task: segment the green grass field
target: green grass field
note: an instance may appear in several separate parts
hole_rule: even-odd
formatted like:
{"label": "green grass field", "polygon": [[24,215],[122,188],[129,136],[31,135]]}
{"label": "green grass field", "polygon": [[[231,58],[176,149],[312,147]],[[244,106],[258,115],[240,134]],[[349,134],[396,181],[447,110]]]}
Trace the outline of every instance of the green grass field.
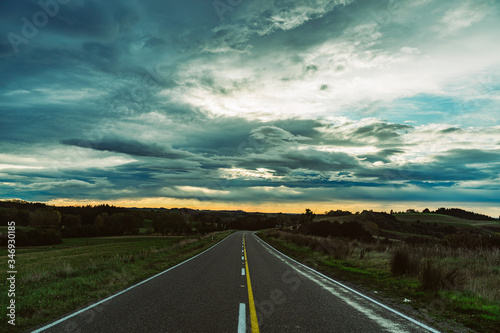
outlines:
{"label": "green grass field", "polygon": [[[208,248],[228,235],[228,232],[214,234],[213,242],[211,235],[202,238],[192,237],[152,237],[140,236],[64,239],[63,244],[34,248],[16,249],[16,268],[18,272],[16,279],[16,327],[7,326],[6,307],[2,306],[0,314],[3,319],[0,325],[0,332],[19,332],[54,319],[74,310],[104,298],[177,264]],[[0,294],[0,305],[8,304],[7,284]],[[6,250],[2,249],[0,260],[7,264]],[[0,272],[1,281],[6,281],[6,269]]]}
{"label": "green grass field", "polygon": [[[486,226],[495,225],[500,226],[500,222],[496,221],[483,221],[471,220],[463,219],[446,215],[428,213],[430,214],[418,213],[405,213],[401,214],[393,214],[398,220],[408,222],[415,222],[417,221],[429,223],[438,223],[449,224],[459,226]],[[341,223],[355,221],[360,221],[360,215],[352,215],[336,217],[331,217],[324,215],[317,215],[314,220],[315,221],[327,220],[331,222],[337,221]]]}
{"label": "green grass field", "polygon": [[436,214],[412,213],[406,213],[404,214],[393,214],[397,219],[401,221],[407,221],[414,222],[418,220],[421,222],[434,223],[439,223],[454,224],[476,226],[500,225],[500,222],[496,221],[483,221],[471,220],[463,219],[446,215]]}
{"label": "green grass field", "polygon": [[[33,229],[32,227],[26,227],[20,226],[16,226],[16,230],[20,230],[27,231]],[[0,234],[3,233],[7,233],[8,231],[8,226],[0,226]]]}
{"label": "green grass field", "polygon": [[411,236],[415,236],[432,240],[433,239],[434,239],[433,237],[426,235],[417,234],[413,233],[408,233],[395,231],[391,230],[386,230],[382,229],[379,231],[382,231],[392,236],[396,240],[400,239],[399,238],[399,236],[407,237]]}

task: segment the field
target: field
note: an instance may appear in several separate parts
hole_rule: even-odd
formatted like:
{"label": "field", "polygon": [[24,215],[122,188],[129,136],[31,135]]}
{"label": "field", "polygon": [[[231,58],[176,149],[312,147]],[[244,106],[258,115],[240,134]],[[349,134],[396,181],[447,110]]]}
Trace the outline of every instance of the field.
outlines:
{"label": "field", "polygon": [[[433,223],[446,224],[466,226],[483,226],[500,225],[499,221],[481,221],[464,219],[446,215],[439,214],[425,213],[406,213],[402,214],[393,214],[399,221],[408,222],[420,222]],[[317,215],[314,221],[327,220],[331,222],[337,221],[341,223],[355,221],[360,221],[360,215],[353,214],[348,216],[332,217],[324,215]]]}
{"label": "field", "polygon": [[[500,221],[483,221],[464,219],[441,214],[427,213],[408,213],[387,215],[384,219],[387,223],[379,223],[380,221],[373,220],[373,215],[363,213],[337,217],[321,215],[315,217],[314,222],[324,221],[335,222],[342,224],[350,222],[358,222],[375,236],[386,237],[394,241],[403,241],[410,237],[437,241],[449,234],[455,233],[460,230],[479,232],[485,235],[496,233],[500,234]],[[392,221],[386,217],[390,217],[394,220]],[[378,225],[374,227],[374,223]]]}
{"label": "field", "polygon": [[418,221],[422,222],[433,223],[442,223],[458,225],[464,225],[475,226],[479,227],[484,226],[500,225],[499,221],[483,221],[463,219],[451,216],[439,214],[408,213],[404,214],[395,214],[396,218],[401,221],[414,222]]}
{"label": "field", "polygon": [[364,244],[357,241],[349,241],[344,239],[307,236],[302,234],[271,230],[264,232],[259,232],[259,236],[283,252],[332,277],[354,285],[374,297],[386,297],[397,306],[405,304],[411,306],[416,315],[422,318],[430,318],[446,323],[445,330],[451,332],[458,331],[452,322],[456,322],[478,332],[496,332],[500,321],[500,290],[498,286],[500,279],[500,249],[451,249],[443,246],[429,245],[370,244]]}
{"label": "field", "polygon": [[[19,230],[23,230],[27,231],[32,229],[34,229],[30,227],[16,226],[16,229]],[[0,234],[3,233],[9,232],[8,231],[8,227],[6,226],[0,226]]]}
{"label": "field", "polygon": [[[16,279],[16,326],[13,330],[9,326],[9,332],[19,332],[54,319],[74,310],[99,300],[177,264],[204,250],[227,236],[228,232],[220,232],[201,237],[158,237],[138,236],[64,239],[62,244],[41,247],[21,248],[16,250],[16,264],[18,272]],[[8,304],[7,292],[1,292],[0,304]],[[7,262],[6,250],[2,249],[0,260]],[[0,324],[0,331],[6,331],[6,320]],[[6,319],[6,307],[2,307],[0,315]],[[2,281],[7,280],[6,271],[0,273]]]}

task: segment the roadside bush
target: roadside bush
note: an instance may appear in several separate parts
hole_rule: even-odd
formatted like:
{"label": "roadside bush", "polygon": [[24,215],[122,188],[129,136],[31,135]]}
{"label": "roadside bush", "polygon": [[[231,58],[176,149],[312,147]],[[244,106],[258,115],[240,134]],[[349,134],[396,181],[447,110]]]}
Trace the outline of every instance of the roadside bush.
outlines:
{"label": "roadside bush", "polygon": [[435,264],[430,260],[426,260],[423,266],[422,272],[420,276],[420,280],[422,289],[428,291],[432,291],[437,292],[442,288],[444,275],[444,271],[442,267]]}
{"label": "roadside bush", "polygon": [[383,244],[385,243],[379,242],[381,243],[377,245],[373,250],[377,252],[385,252],[387,250],[388,246],[389,245]]}
{"label": "roadside bush", "polygon": [[446,236],[442,241],[442,245],[448,246],[452,248],[465,248],[469,249],[490,248],[500,248],[500,236],[493,234],[488,235],[475,232],[465,231],[461,231]]}
{"label": "roadside bush", "polygon": [[343,239],[308,236],[300,234],[296,234],[281,232],[276,232],[277,235],[269,233],[267,234],[271,237],[277,238],[279,237],[294,244],[307,247],[314,251],[322,253],[332,258],[339,260],[345,259],[352,255],[353,249],[350,243]]}
{"label": "roadside bush", "polygon": [[[81,225],[79,226],[71,226],[65,227],[61,230],[63,230],[63,237],[66,238],[90,237],[97,237],[101,235],[99,228],[99,227],[92,225]],[[109,235],[105,233],[102,235],[104,235],[108,236]],[[104,227],[100,228],[104,230]]]}
{"label": "roadside bush", "polygon": [[380,241],[380,244],[389,245],[387,246],[392,246],[392,241],[387,237],[386,237]]}
{"label": "roadside bush", "polygon": [[392,255],[390,263],[391,263],[391,273],[396,276],[407,275],[411,275],[418,274],[419,260],[411,253],[409,247],[399,247],[394,250]]}
{"label": "roadside bush", "polygon": [[266,232],[266,235],[272,238],[278,238],[280,237],[280,233],[276,231],[270,231]]}
{"label": "roadside bush", "polygon": [[38,246],[59,244],[62,242],[61,233],[60,231],[52,229],[47,229],[38,228],[27,231],[21,230],[16,230],[16,246]]}
{"label": "roadside bush", "polygon": [[353,248],[351,246],[348,242],[340,240],[333,243],[333,254],[329,254],[335,259],[339,260],[343,260],[351,256],[353,252]]}
{"label": "roadside bush", "polygon": [[365,243],[374,243],[375,241],[371,233],[364,229],[360,223],[356,222],[348,222],[341,224],[338,222],[331,222],[325,220],[310,224],[310,234],[323,237],[331,236],[336,237],[348,238],[354,240],[358,240]]}
{"label": "roadside bush", "polygon": [[465,275],[459,272],[457,268],[448,269],[444,266],[436,263],[430,259],[427,259],[422,267],[422,271],[420,275],[420,280],[422,289],[428,291],[432,291],[437,292],[441,290],[462,290],[465,283]]}
{"label": "roadside bush", "polygon": [[416,236],[410,236],[406,238],[405,241],[408,244],[428,244],[433,242],[433,240],[428,238]]}

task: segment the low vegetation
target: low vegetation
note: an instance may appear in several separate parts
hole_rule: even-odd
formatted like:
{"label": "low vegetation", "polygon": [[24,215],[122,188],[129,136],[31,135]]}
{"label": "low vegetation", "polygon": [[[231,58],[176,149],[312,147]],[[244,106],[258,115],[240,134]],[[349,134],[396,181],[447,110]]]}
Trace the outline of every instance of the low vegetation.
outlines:
{"label": "low vegetation", "polygon": [[498,286],[500,279],[500,247],[478,245],[472,236],[470,243],[464,243],[461,237],[454,235],[442,243],[426,244],[407,244],[381,239],[374,243],[365,243],[352,239],[332,237],[321,237],[286,231],[269,231],[258,233],[262,238],[286,253],[325,273],[348,282],[363,286],[371,292],[375,290],[384,296],[395,298],[401,301],[406,300],[419,312],[421,316],[460,323],[479,332],[496,332],[500,323],[500,290]]}
{"label": "low vegetation", "polygon": [[[68,207],[58,207],[15,200],[0,202],[0,246],[7,246],[6,221],[16,221],[16,258],[18,267],[22,267],[18,274],[18,322],[16,329],[21,330],[46,321],[113,293],[182,261],[208,247],[232,229],[257,230],[275,228],[279,230],[261,233],[262,237],[286,253],[313,265],[323,272],[400,300],[409,300],[422,317],[432,317],[459,322],[480,332],[495,332],[500,322],[500,223],[498,219],[456,208],[418,211],[394,212],[389,213],[366,211],[353,213],[341,210],[332,210],[318,216],[307,208],[304,214],[267,214],[238,211],[203,211],[185,208],[175,209],[127,209],[107,205]],[[7,301],[6,294],[0,294],[2,304]],[[0,313],[5,317],[5,306]]]}
{"label": "low vegetation", "polygon": [[[229,234],[226,232],[219,232],[199,237],[193,236],[159,236],[151,237],[145,236],[111,237],[83,239],[76,238],[64,239],[62,244],[48,247],[20,248],[15,255],[18,268],[16,289],[16,326],[7,328],[9,332],[20,332],[30,327],[44,323],[63,315],[70,311],[102,299],[179,263],[209,247]],[[0,293],[0,304],[8,304],[7,293]],[[0,314],[2,318],[6,318],[6,307],[2,307]],[[0,325],[0,331],[6,330],[6,319]],[[0,277],[5,282],[5,270]],[[6,262],[5,253],[0,259]]]}

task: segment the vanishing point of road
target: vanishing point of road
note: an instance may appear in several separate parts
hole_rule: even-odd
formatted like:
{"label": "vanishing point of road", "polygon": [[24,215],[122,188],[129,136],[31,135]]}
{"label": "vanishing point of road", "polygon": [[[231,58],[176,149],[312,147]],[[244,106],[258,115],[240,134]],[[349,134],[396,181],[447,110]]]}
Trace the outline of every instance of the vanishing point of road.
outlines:
{"label": "vanishing point of road", "polygon": [[298,263],[275,250],[257,237],[254,233],[241,231],[231,235],[208,250],[180,264],[104,300],[37,329],[33,332],[134,332],[183,332],[187,333],[252,332],[308,332],[439,332],[432,328]]}

